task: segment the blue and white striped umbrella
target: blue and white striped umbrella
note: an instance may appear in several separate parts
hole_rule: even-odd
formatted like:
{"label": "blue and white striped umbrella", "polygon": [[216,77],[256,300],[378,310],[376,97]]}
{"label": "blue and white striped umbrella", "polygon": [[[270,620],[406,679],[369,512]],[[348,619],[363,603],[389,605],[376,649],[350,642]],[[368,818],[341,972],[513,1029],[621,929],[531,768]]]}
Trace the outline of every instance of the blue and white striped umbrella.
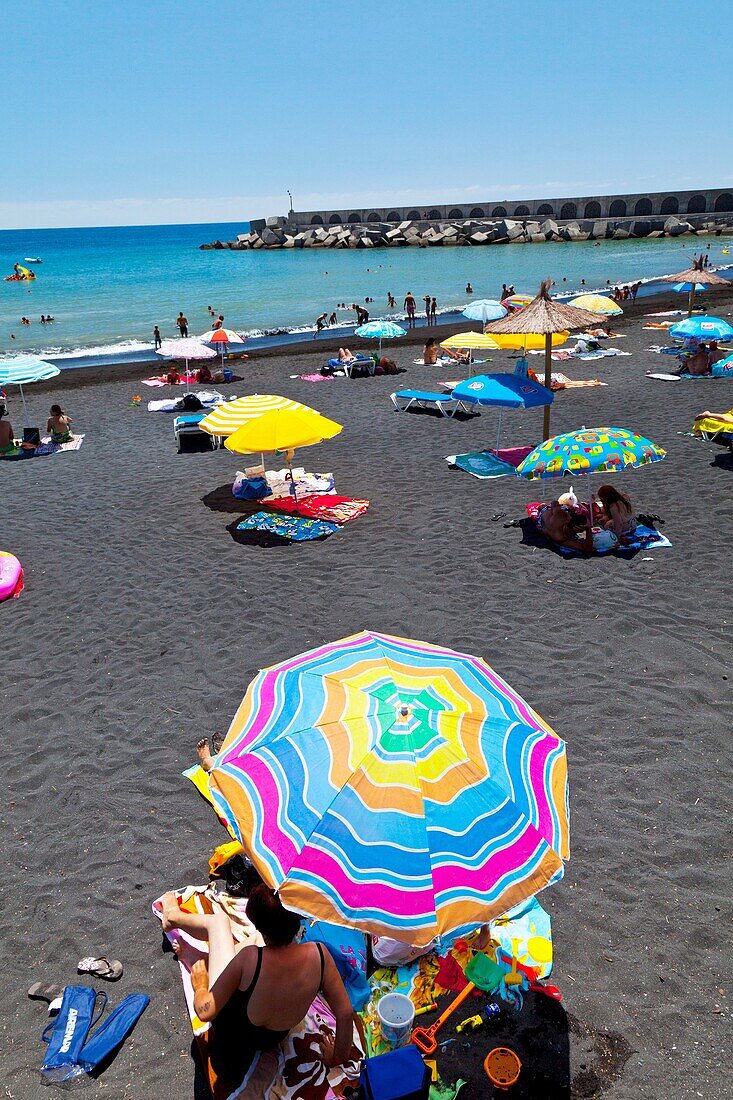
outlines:
{"label": "blue and white striped umbrella", "polygon": [[9,360],[0,360],[0,385],[13,384],[23,385],[56,377],[60,372],[59,368],[47,362],[32,356],[24,356]]}
{"label": "blue and white striped umbrella", "polygon": [[463,311],[463,316],[469,319],[483,322],[484,324],[491,321],[500,319],[507,315],[508,311],[499,301],[494,300],[484,299],[469,303]]}
{"label": "blue and white striped umbrella", "polygon": [[22,386],[35,382],[47,380],[58,375],[61,371],[56,366],[33,356],[23,356],[10,360],[0,360],[0,386],[17,384],[20,388],[20,393],[23,406],[24,425],[27,426],[27,409]]}
{"label": "blue and white striped umbrella", "polygon": [[393,322],[384,320],[376,320],[365,324],[355,329],[355,334],[361,337],[379,340],[379,351],[381,355],[381,347],[383,339],[393,339],[406,335],[406,330],[400,326]]}
{"label": "blue and white striped umbrella", "polygon": [[406,335],[406,330],[400,326],[393,322],[384,320],[376,320],[365,324],[355,329],[356,335],[371,339],[391,339],[400,337]]}

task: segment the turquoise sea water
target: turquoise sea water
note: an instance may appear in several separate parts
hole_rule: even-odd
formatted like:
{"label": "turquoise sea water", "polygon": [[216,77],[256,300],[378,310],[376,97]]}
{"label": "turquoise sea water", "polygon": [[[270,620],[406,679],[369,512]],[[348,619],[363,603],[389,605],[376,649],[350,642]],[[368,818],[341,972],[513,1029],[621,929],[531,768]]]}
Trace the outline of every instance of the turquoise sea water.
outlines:
{"label": "turquoise sea water", "polygon": [[[726,238],[639,240],[461,248],[369,250],[199,251],[201,242],[231,239],[248,228],[246,223],[16,231],[0,231],[0,275],[12,274],[14,263],[24,264],[27,256],[41,258],[34,284],[0,281],[0,356],[32,352],[62,361],[62,367],[141,356],[152,351],[152,328],[157,322],[164,338],[177,335],[175,319],[180,309],[188,316],[190,335],[201,334],[211,326],[207,305],[224,314],[226,326],[247,335],[254,345],[266,334],[268,343],[311,332],[317,314],[372,296],[376,301],[368,307],[372,317],[398,315],[387,310],[387,291],[394,293],[399,308],[408,289],[419,299],[426,293],[436,296],[441,314],[458,309],[467,301],[465,286],[470,280],[476,297],[498,297],[503,282],[514,284],[517,292],[535,293],[543,277],[555,278],[557,293],[603,288],[610,283],[649,279],[690,266],[691,255],[710,244],[711,265],[726,265]],[[354,312],[338,310],[339,322],[353,325]],[[55,316],[52,326],[38,323],[41,313]],[[23,314],[33,322],[30,328],[19,323]]]}

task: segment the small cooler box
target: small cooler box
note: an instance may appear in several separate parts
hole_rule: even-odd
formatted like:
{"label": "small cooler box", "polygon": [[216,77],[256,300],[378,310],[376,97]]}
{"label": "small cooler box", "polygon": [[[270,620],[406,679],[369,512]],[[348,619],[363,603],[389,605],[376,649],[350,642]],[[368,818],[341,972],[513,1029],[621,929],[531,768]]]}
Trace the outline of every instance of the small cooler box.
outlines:
{"label": "small cooler box", "polygon": [[360,1094],[364,1100],[429,1100],[430,1073],[416,1047],[411,1045],[365,1060],[362,1065],[360,1080]]}

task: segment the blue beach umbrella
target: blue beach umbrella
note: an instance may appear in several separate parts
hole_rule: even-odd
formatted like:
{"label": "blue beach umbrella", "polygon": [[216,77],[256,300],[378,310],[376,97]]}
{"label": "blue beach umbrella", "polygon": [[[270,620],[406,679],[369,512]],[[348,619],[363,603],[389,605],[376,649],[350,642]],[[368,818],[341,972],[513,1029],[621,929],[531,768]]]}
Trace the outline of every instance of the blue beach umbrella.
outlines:
{"label": "blue beach umbrella", "polygon": [[23,385],[46,380],[56,376],[60,373],[59,367],[33,356],[24,356],[9,360],[0,361],[0,386],[11,385],[19,385],[23,408],[24,426],[28,426],[27,421],[27,409],[23,389]]}
{"label": "blue beach umbrella", "polygon": [[463,311],[463,316],[471,320],[480,321],[485,324],[490,321],[497,320],[502,318],[507,315],[508,311],[501,303],[495,300],[484,299],[482,300],[477,300],[468,304]]}
{"label": "blue beach umbrella", "polygon": [[674,338],[697,338],[703,340],[728,340],[733,339],[733,327],[723,319],[711,316],[704,315],[700,316],[689,317],[684,320],[673,325],[669,330],[669,334]]}
{"label": "blue beach umbrella", "polygon": [[369,339],[379,339],[379,351],[381,355],[381,345],[383,339],[391,339],[398,338],[406,334],[406,330],[400,326],[393,322],[384,320],[376,320],[365,324],[355,329],[355,335]]}
{"label": "blue beach umbrella", "polygon": [[453,388],[452,395],[455,399],[467,403],[486,406],[495,406],[500,409],[497,430],[497,451],[499,447],[503,412],[503,408],[531,408],[549,406],[554,400],[553,392],[534,380],[517,374],[486,374],[465,380]]}

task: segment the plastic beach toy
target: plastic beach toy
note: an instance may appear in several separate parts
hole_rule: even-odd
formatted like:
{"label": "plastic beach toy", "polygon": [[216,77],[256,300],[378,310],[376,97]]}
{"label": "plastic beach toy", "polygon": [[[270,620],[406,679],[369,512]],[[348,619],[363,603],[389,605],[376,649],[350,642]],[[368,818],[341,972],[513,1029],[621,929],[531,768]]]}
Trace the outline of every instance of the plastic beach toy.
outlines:
{"label": "plastic beach toy", "polygon": [[484,1069],[491,1083],[499,1090],[509,1090],[518,1080],[522,1064],[517,1055],[507,1047],[496,1047],[491,1050],[484,1061]]}
{"label": "plastic beach toy", "polygon": [[414,1005],[408,996],[398,993],[389,993],[382,997],[377,1004],[377,1012],[383,1039],[393,1048],[398,1048],[408,1044],[415,1013]]}
{"label": "plastic beach toy", "polygon": [[12,553],[5,551],[0,551],[0,602],[19,595],[23,588],[23,570],[20,562]]}
{"label": "plastic beach toy", "polygon": [[414,1028],[412,1035],[412,1041],[423,1054],[432,1054],[437,1048],[435,1035],[449,1017],[471,994],[475,988],[474,983],[469,982],[455,999],[449,1005],[436,1021],[429,1028]]}

